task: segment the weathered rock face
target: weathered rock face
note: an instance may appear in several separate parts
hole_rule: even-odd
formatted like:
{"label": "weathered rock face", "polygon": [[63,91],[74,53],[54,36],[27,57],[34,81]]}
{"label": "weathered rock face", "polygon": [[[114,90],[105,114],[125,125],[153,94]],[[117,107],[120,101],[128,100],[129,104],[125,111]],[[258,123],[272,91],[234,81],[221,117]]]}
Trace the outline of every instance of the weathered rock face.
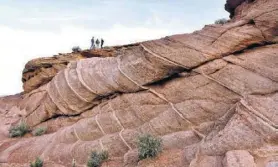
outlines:
{"label": "weathered rock face", "polygon": [[77,61],[82,59],[94,57],[113,57],[117,49],[118,51],[126,46],[120,46],[122,47],[114,48],[107,48],[100,50],[86,50],[79,52],[75,53],[63,54],[55,55],[54,57],[44,58],[40,58],[29,61],[26,65],[24,70],[23,71],[22,79],[24,92],[26,93],[36,89],[43,85],[44,85],[50,81],[58,72],[66,68],[69,63],[73,61]]}
{"label": "weathered rock face", "polygon": [[[274,166],[278,164],[278,116],[277,112],[278,108],[278,0],[256,0],[255,2],[238,4],[235,10],[234,17],[227,25],[211,25],[191,34],[174,35],[157,40],[149,41],[134,45],[115,53],[113,57],[83,59],[69,63],[65,69],[59,71],[51,81],[35,90],[25,94],[16,106],[29,126],[34,127],[47,125],[52,130],[40,137],[27,137],[13,140],[7,139],[0,141],[0,162],[4,166],[23,166],[39,155],[44,161],[46,166],[71,166],[71,162],[75,158],[77,166],[85,165],[90,151],[106,149],[109,153],[109,160],[102,165],[107,166],[150,166],[157,166],[222,167],[233,167]],[[145,160],[138,162],[135,139],[141,133],[148,133],[162,137],[163,143],[163,151],[157,158]]]}
{"label": "weathered rock face", "polygon": [[0,97],[0,140],[2,140],[7,139],[9,135],[8,132],[9,129],[11,125],[13,125],[17,124],[19,120],[24,114],[22,111],[20,111],[18,107],[21,100],[22,100],[22,96],[19,94],[16,95],[3,97]]}

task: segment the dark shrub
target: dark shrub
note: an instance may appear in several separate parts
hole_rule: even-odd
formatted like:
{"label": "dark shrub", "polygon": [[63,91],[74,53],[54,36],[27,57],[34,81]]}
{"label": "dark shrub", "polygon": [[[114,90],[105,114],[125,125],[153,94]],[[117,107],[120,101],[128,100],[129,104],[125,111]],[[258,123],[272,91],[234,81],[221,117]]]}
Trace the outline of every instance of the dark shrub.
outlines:
{"label": "dark shrub", "polygon": [[9,129],[9,133],[10,137],[21,137],[23,136],[30,131],[28,125],[26,123],[22,122],[18,125],[14,126]]}
{"label": "dark shrub", "polygon": [[33,135],[36,136],[40,136],[46,133],[47,129],[46,127],[40,127],[38,128],[33,131]]}
{"label": "dark shrub", "polygon": [[108,158],[108,152],[106,151],[102,151],[98,153],[99,152],[93,151],[90,156],[88,161],[87,164],[88,167],[100,167],[103,161],[107,160]]}
{"label": "dark shrub", "polygon": [[230,20],[228,20],[224,18],[220,19],[219,19],[215,21],[215,24],[224,24],[228,22]]}
{"label": "dark shrub", "polygon": [[140,160],[148,158],[156,157],[162,150],[162,140],[160,138],[152,136],[153,135],[146,134],[145,135],[139,136],[138,139],[137,145],[139,154],[139,158]]}
{"label": "dark shrub", "polygon": [[30,163],[30,167],[43,167],[43,162],[38,156],[35,161]]}
{"label": "dark shrub", "polygon": [[80,52],[81,50],[82,49],[78,46],[74,46],[73,48],[72,46],[72,51],[75,52]]}
{"label": "dark shrub", "polygon": [[108,158],[108,151],[101,151],[99,154],[100,158],[102,161],[106,161]]}

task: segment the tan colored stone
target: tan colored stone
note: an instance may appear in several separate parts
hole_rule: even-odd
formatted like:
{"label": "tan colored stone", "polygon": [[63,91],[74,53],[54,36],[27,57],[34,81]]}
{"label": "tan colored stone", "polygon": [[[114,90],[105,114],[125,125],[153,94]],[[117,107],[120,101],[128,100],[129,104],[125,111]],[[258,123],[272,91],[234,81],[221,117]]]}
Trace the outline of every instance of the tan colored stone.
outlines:
{"label": "tan colored stone", "polygon": [[[278,134],[277,129],[278,118],[277,111],[278,92],[277,73],[278,64],[277,29],[278,0],[257,0],[251,3],[244,2],[235,6],[234,18],[229,23],[222,25],[209,25],[200,30],[190,34],[175,35],[156,40],[144,42],[124,47],[115,47],[116,53],[111,58],[111,51],[106,58],[94,57],[71,62],[65,67],[53,73],[48,71],[46,67],[42,66],[44,59],[40,60],[36,69],[25,76],[34,76],[34,87],[19,97],[5,97],[0,100],[1,125],[0,134],[0,163],[7,165],[16,164],[26,164],[40,156],[48,164],[60,166],[70,166],[74,158],[79,166],[85,165],[92,150],[107,150],[110,158],[102,166],[122,166],[126,165],[149,166],[236,166],[261,166],[272,165],[277,159]],[[137,136],[144,133],[148,133],[162,138],[164,150],[156,158],[143,160],[137,163],[135,153]],[[32,128],[48,125],[51,130],[43,136],[35,137],[28,135],[23,138],[11,139],[7,138],[9,126],[18,123],[21,118]],[[44,72],[50,80],[46,83],[42,82]],[[55,61],[53,57],[45,62]]]}
{"label": "tan colored stone", "polygon": [[192,161],[191,162],[190,166],[188,167],[223,167],[222,162],[222,158],[224,157],[218,156],[200,156],[202,157],[198,157]]}
{"label": "tan colored stone", "polygon": [[242,150],[237,150],[233,151],[228,151],[226,154],[226,156],[223,162],[224,166],[225,167],[256,167],[256,165],[252,156],[248,151]]}

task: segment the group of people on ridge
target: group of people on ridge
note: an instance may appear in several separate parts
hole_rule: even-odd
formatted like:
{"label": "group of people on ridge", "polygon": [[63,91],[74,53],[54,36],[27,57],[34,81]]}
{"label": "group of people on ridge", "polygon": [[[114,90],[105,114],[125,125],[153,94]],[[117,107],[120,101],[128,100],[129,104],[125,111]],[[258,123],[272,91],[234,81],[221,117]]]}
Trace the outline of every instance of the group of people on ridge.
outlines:
{"label": "group of people on ridge", "polygon": [[100,47],[103,48],[104,40],[101,38],[100,42],[98,38],[95,42],[94,37],[92,37],[91,41],[91,45],[90,49],[100,48],[99,47],[99,45],[100,43]]}

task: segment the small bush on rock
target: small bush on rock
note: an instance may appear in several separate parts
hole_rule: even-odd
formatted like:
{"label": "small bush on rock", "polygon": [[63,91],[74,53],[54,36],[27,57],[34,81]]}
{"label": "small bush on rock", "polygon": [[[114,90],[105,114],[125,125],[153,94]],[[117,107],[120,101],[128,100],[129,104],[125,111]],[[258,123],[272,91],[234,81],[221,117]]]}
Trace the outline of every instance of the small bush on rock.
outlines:
{"label": "small bush on rock", "polygon": [[30,167],[43,167],[43,162],[38,156],[35,161],[30,163]]}
{"label": "small bush on rock", "polygon": [[99,152],[93,151],[91,154],[87,163],[87,167],[100,167],[103,161],[107,160],[108,158],[108,152],[106,151],[102,151],[98,153]]}
{"label": "small bush on rock", "polygon": [[23,136],[30,131],[28,125],[26,123],[22,122],[18,125],[14,126],[9,129],[9,133],[10,137],[21,137]]}
{"label": "small bush on rock", "polygon": [[75,52],[80,52],[81,50],[82,49],[78,46],[74,46],[73,48],[72,46],[72,51]]}
{"label": "small bush on rock", "polygon": [[38,128],[33,131],[33,135],[36,136],[40,136],[46,133],[47,129],[46,127],[40,127]]}
{"label": "small bush on rock", "polygon": [[224,18],[220,19],[219,19],[215,21],[215,24],[224,24],[228,22],[228,20]]}
{"label": "small bush on rock", "polygon": [[148,158],[156,157],[162,150],[162,140],[160,138],[152,136],[152,135],[149,134],[145,134],[140,136],[139,135],[137,145],[139,154],[139,158],[140,160]]}
{"label": "small bush on rock", "polygon": [[100,157],[102,161],[106,161],[108,158],[108,151],[101,151],[99,154]]}

